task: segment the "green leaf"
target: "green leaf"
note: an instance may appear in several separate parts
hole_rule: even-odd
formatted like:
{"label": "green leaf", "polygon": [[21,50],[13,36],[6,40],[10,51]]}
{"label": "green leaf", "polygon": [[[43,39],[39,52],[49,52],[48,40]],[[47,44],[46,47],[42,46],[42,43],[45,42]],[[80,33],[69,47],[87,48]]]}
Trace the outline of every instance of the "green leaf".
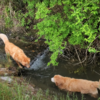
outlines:
{"label": "green leaf", "polygon": [[92,53],[96,53],[97,51],[95,48],[89,47],[88,51]]}

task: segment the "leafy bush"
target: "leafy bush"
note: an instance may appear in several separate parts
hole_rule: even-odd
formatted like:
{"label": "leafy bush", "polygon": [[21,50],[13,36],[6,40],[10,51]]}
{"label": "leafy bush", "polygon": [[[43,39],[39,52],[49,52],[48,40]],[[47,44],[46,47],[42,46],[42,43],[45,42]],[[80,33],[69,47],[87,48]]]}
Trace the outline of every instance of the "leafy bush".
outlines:
{"label": "leafy bush", "polygon": [[[37,10],[35,18],[38,19],[42,19],[44,20],[39,23],[36,23],[38,24],[34,27],[35,29],[37,28],[39,29],[38,34],[40,37],[44,36],[46,40],[46,43],[49,45],[50,49],[53,53],[51,57],[51,60],[49,64],[52,63],[53,65],[57,65],[58,64],[54,61],[56,60],[59,53],[62,53],[62,51],[65,47],[67,43],[63,40],[66,38],[67,38],[69,43],[73,45],[80,45],[85,48],[86,47],[95,40],[96,36],[98,36],[100,29],[100,16],[99,18],[100,12],[99,7],[100,5],[98,0],[77,0],[56,0],[52,2],[49,3],[50,7],[48,8],[45,2],[47,1],[45,1],[41,3],[36,4]],[[62,8],[61,10],[55,11],[58,8]],[[94,52],[96,52],[95,49],[92,49],[91,51]],[[55,8],[56,5],[58,7],[56,8]],[[90,48],[89,50],[90,51]]]}
{"label": "leafy bush", "polygon": [[[58,54],[62,54],[62,50],[66,47],[68,41],[71,45],[79,45],[83,48],[88,48],[90,52],[96,52],[98,51],[94,48],[92,48],[93,42],[99,34],[100,30],[100,9],[100,4],[99,0],[58,0],[53,0],[55,1],[49,0],[24,0],[19,3],[13,3],[15,2],[20,2],[18,1],[20,0],[16,0],[14,1],[12,0],[13,4],[14,4],[13,8],[16,9],[16,17],[20,22],[22,26],[26,27],[26,29],[29,29],[31,24],[32,25],[34,24],[33,20],[35,19],[37,20],[42,19],[40,22],[33,26],[34,29],[38,29],[37,35],[38,33],[40,39],[43,35],[46,40],[45,43],[47,43],[49,46],[51,52],[52,50],[53,54],[51,56],[51,61],[48,63],[50,64],[57,65],[58,63],[56,61]],[[21,4],[20,9],[17,8],[19,7],[15,7],[15,4]],[[10,20],[9,19],[7,23],[9,23]]]}

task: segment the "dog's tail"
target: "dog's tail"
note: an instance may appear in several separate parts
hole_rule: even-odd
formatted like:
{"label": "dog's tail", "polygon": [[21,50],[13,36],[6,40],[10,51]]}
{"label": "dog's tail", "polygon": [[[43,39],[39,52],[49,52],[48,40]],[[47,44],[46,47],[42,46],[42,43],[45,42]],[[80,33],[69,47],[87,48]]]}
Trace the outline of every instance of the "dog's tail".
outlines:
{"label": "dog's tail", "polygon": [[0,37],[3,41],[5,44],[8,40],[9,41],[7,36],[6,35],[1,33],[0,36]]}
{"label": "dog's tail", "polygon": [[98,89],[100,89],[100,78],[98,84]]}

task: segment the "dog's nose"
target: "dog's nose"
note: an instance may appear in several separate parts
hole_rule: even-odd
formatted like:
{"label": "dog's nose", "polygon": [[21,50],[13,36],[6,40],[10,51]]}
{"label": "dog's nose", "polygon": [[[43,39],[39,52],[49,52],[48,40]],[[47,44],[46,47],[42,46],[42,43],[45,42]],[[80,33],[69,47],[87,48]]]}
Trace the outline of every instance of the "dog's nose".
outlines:
{"label": "dog's nose", "polygon": [[30,65],[26,65],[27,68],[30,68]]}
{"label": "dog's nose", "polygon": [[53,77],[52,79],[51,77],[51,81],[54,82],[55,82]]}

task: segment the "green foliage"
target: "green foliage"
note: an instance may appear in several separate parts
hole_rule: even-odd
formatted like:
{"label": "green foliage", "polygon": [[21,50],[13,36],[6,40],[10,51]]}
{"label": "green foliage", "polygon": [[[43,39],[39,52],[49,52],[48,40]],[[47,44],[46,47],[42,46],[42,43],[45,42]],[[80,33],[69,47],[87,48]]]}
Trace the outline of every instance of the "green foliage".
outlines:
{"label": "green foliage", "polygon": [[[87,43],[87,47],[91,42],[93,42],[98,34],[99,29],[100,31],[100,25],[98,29],[98,23],[100,23],[100,19],[99,14],[100,14],[99,7],[99,1],[97,0],[80,0],[54,0],[53,2],[50,0],[50,6],[49,10],[47,7],[47,3],[44,3],[47,1],[45,1],[41,3],[36,4],[37,10],[35,18],[38,19],[42,18],[43,20],[34,27],[35,29],[37,28],[39,29],[38,34],[40,37],[44,36],[46,40],[45,44],[46,43],[49,45],[50,49],[53,53],[51,57],[51,62],[50,60],[49,64],[57,65],[57,62],[55,62],[59,53],[62,53],[62,51],[65,47],[66,45],[66,41],[63,40],[66,38],[67,38],[69,43],[73,45],[80,45],[84,47],[86,46],[86,42]],[[64,8],[60,10],[62,11],[56,11],[54,14],[53,11],[56,10],[55,6],[56,6],[60,7],[58,5],[62,6]],[[96,50],[92,48],[89,48],[89,51],[92,52],[96,52]]]}
{"label": "green foliage", "polygon": [[94,48],[91,47],[87,50],[90,52],[95,53],[100,52],[98,51]]}
{"label": "green foliage", "polygon": [[[21,26],[27,27],[25,28],[27,29],[31,28],[29,26],[32,22],[34,20],[35,12],[35,7],[36,3],[40,0],[23,0],[24,5],[25,3],[25,8],[23,9],[27,9],[26,10],[24,14],[22,10],[18,10],[17,12],[17,16],[16,14],[17,18],[21,24]],[[27,5],[26,6],[26,4],[27,4]]]}
{"label": "green foliage", "polygon": [[[34,91],[32,91],[30,90],[28,85],[30,84],[24,83],[24,82],[20,84],[16,81],[12,81],[14,82],[9,84],[5,82],[2,82],[1,80],[0,87],[0,100],[48,100],[49,97],[49,100],[72,100],[73,97],[73,100],[79,100],[77,96],[78,95],[73,94],[73,95],[71,98],[68,93],[67,93],[66,97],[65,95],[61,95],[60,93],[60,98],[58,94],[54,92],[51,96],[51,94],[49,89],[48,89],[44,92],[43,90],[39,89],[38,90],[38,91],[34,89]],[[84,98],[80,99],[82,100],[86,99]]]}
{"label": "green foliage", "polygon": [[4,11],[5,15],[6,16],[2,16],[4,17],[5,25],[6,28],[12,27],[13,24],[12,21],[10,14],[10,10],[8,6],[7,5]]}
{"label": "green foliage", "polygon": [[[100,4],[99,0],[53,0],[55,1],[49,0],[43,0],[41,3],[41,0],[24,0],[19,3],[22,5],[24,5],[24,9],[22,8],[21,10],[17,9],[15,18],[16,17],[20,22],[22,27],[23,26],[27,28],[25,29],[29,29],[31,24],[33,24],[33,20],[35,19],[37,20],[42,19],[40,22],[33,26],[35,28],[33,29],[38,29],[37,35],[38,33],[40,39],[43,35],[46,40],[45,43],[47,43],[49,46],[51,52],[52,50],[51,61],[48,63],[51,64],[56,65],[59,63],[55,62],[56,60],[58,55],[63,53],[62,52],[62,51],[65,47],[67,43],[68,42],[72,45],[79,45],[84,48],[89,46],[88,45],[91,43],[92,43],[99,34],[100,30],[100,10],[99,8]],[[96,50],[90,47],[89,50],[89,52],[96,52]],[[11,22],[8,18],[7,23]],[[20,2],[18,1],[16,0],[16,2]],[[67,39],[67,42],[66,41]]]}
{"label": "green foliage", "polygon": [[15,24],[13,24],[13,19],[17,19],[19,22],[19,26],[22,26],[26,28],[27,29],[31,28],[29,26],[32,22],[34,19],[35,11],[35,7],[36,3],[40,0],[7,0],[9,1],[1,2],[5,5],[6,3],[6,8],[4,12],[5,13],[3,17],[4,17],[4,18],[6,25],[7,28],[11,27]]}
{"label": "green foliage", "polygon": [[11,91],[10,91],[9,87],[4,84],[1,84],[0,82],[0,100],[11,100],[13,96],[12,95]]}

